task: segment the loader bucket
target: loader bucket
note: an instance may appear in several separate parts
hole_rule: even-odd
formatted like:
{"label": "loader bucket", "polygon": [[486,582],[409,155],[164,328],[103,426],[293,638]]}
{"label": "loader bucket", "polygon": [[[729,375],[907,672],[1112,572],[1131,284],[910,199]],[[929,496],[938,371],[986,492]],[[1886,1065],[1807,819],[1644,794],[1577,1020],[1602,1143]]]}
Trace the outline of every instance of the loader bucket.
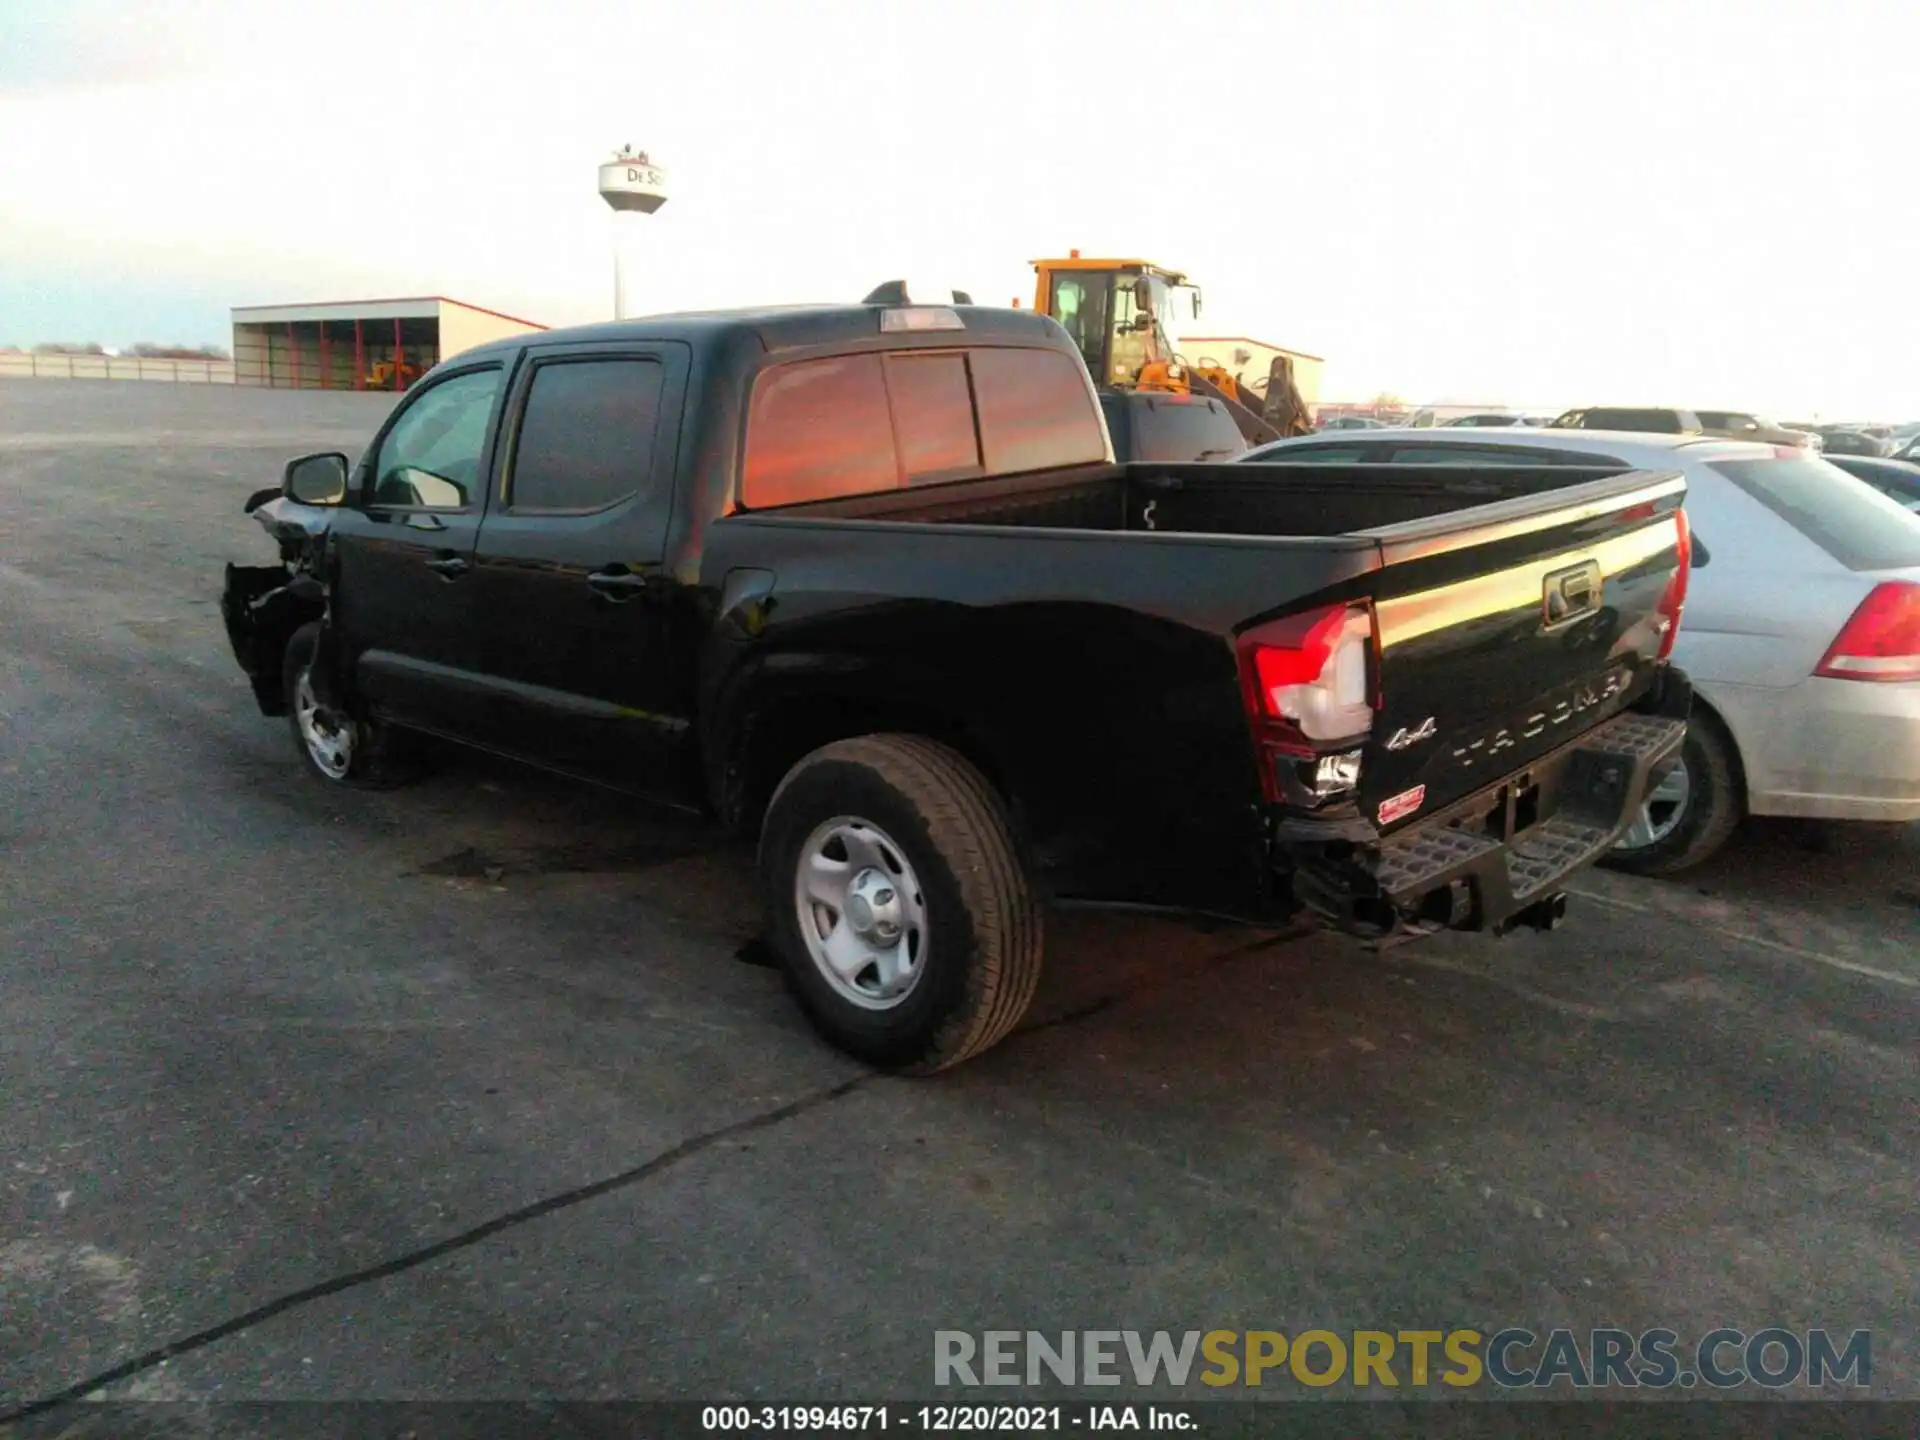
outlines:
{"label": "loader bucket", "polygon": [[1250,446],[1256,446],[1283,438],[1283,432],[1271,424],[1260,415],[1237,400],[1224,389],[1189,367],[1186,375],[1192,393],[1216,400],[1222,404],[1233,419]]}

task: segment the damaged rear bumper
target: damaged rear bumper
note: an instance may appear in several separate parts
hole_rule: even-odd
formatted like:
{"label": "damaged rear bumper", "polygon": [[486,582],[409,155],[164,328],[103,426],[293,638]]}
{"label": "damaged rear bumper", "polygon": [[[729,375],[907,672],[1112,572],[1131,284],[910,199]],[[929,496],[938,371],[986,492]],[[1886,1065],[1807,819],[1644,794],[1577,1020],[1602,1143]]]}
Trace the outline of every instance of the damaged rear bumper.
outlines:
{"label": "damaged rear bumper", "polygon": [[1662,776],[1676,763],[1686,732],[1687,683],[1675,673],[1655,713],[1631,712],[1616,716],[1519,773],[1468,797],[1420,824],[1370,844],[1288,844],[1295,898],[1311,913],[1349,933],[1375,939],[1445,928],[1501,932],[1523,926],[1550,930],[1565,914],[1565,884],[1573,874],[1600,861],[1617,842]]}

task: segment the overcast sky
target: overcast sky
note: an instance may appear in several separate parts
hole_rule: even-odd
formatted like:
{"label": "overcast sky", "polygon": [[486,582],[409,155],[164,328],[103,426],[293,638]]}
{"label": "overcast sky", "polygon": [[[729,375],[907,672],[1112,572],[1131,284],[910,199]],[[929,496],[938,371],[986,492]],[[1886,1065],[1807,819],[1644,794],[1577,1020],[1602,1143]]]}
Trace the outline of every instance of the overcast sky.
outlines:
{"label": "overcast sky", "polygon": [[1012,0],[658,4],[552,0],[0,0],[0,340],[225,341],[228,305],[440,293],[554,324],[604,318],[611,310],[611,219],[593,189],[593,167],[623,141],[648,149],[668,171],[671,201],[643,227],[637,300],[642,309],[857,297],[886,277],[950,277],[984,302],[1031,301],[1030,258],[1071,248],[1143,256],[1188,270],[1206,289],[1202,334],[1239,333],[1328,357],[1325,399],[1394,391],[1410,399],[1559,404],[1649,401],[1769,409],[1785,417],[1920,419],[1920,343],[1913,300],[1920,255],[1920,17],[1894,0],[1610,0],[1407,0],[1403,3]]}

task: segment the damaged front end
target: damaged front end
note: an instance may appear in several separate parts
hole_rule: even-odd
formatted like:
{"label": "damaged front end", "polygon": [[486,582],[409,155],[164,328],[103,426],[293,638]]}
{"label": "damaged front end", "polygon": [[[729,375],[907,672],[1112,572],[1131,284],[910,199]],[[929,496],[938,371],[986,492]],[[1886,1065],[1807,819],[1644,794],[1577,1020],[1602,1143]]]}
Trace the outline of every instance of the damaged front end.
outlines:
{"label": "damaged front end", "polygon": [[269,566],[226,565],[221,610],[232,649],[264,715],[281,716],[288,712],[282,668],[288,643],[299,626],[325,617],[327,588],[319,577],[329,518],[325,511],[281,498],[278,491],[256,493],[245,508],[279,545],[281,563]]}

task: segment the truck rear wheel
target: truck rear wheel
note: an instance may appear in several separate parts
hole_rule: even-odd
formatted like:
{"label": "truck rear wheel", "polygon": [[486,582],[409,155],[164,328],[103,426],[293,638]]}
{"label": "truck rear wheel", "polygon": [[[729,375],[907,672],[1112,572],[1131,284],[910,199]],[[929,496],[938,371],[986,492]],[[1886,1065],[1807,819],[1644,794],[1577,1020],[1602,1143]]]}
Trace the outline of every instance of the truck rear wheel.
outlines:
{"label": "truck rear wheel", "polygon": [[822,1034],[842,1050],[884,1069],[928,1075],[984,1052],[1014,1029],[1033,1001],[1043,954],[1043,918],[1018,857],[1005,804],[974,765],[944,744],[896,733],[837,741],[811,753],[789,772],[771,799],[759,845],[759,866],[771,937],[801,1004]]}
{"label": "truck rear wheel", "polygon": [[288,719],[294,743],[309,771],[330,784],[367,789],[391,789],[415,777],[416,769],[407,736],[389,726],[359,720],[321,705],[316,696],[310,675],[320,628],[318,621],[301,626],[290,639],[284,655],[283,680]]}
{"label": "truck rear wheel", "polygon": [[1742,819],[1742,804],[1732,742],[1718,722],[1695,706],[1677,765],[1657,784],[1627,832],[1603,861],[1609,868],[1647,876],[1672,875],[1703,863],[1723,846]]}

